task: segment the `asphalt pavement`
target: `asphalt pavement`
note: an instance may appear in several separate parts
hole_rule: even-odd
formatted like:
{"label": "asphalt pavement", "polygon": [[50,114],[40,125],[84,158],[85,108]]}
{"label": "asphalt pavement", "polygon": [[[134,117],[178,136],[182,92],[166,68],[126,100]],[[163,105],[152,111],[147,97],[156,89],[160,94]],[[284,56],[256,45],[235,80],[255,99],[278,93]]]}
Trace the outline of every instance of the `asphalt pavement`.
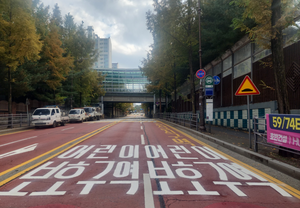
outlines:
{"label": "asphalt pavement", "polygon": [[[176,124],[165,120],[157,119],[168,124],[177,128],[189,134],[209,141],[226,148],[239,154],[261,163],[276,170],[288,175],[300,181],[300,156],[295,155],[294,157],[282,157],[278,155],[278,149],[273,148],[259,145],[257,152],[250,148],[249,132],[238,130],[224,127],[214,126],[212,124],[210,133],[208,132],[200,132],[181,125]],[[25,127],[23,128],[16,128],[10,129],[0,130],[0,135],[9,133],[34,127]],[[251,135],[252,143],[252,147],[253,149],[253,134]]]}

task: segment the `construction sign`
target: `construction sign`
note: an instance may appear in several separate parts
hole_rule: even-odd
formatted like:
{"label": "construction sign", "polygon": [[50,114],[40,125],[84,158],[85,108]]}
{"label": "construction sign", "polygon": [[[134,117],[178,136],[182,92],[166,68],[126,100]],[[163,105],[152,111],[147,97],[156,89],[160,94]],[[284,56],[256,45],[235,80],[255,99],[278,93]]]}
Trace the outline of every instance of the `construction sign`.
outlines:
{"label": "construction sign", "polygon": [[260,93],[259,91],[252,81],[248,75],[247,75],[242,82],[235,94],[236,96],[251,95],[259,95]]}

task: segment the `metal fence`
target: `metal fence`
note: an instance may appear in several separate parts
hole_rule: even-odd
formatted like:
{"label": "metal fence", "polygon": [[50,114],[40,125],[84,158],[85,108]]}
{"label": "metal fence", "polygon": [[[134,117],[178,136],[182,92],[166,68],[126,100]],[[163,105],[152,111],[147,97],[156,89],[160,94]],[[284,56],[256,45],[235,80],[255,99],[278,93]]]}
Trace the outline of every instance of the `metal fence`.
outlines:
{"label": "metal fence", "polygon": [[198,114],[186,113],[157,113],[156,115],[155,113],[155,118],[159,118],[162,119],[175,123],[188,127],[189,127],[192,129],[196,129],[198,132],[199,128],[199,118]]}
{"label": "metal fence", "polygon": [[[254,137],[254,151],[257,152],[258,152],[258,150],[259,144],[263,146],[274,148],[293,154],[295,154],[300,155],[300,152],[292,149],[286,148],[273,144],[267,142],[267,130],[265,131],[259,131],[259,129],[267,129],[266,119],[264,118],[255,118],[253,119],[254,131],[253,129]],[[262,127],[264,128],[259,128],[260,125],[264,126]]]}
{"label": "metal fence", "polygon": [[0,129],[14,128],[23,127],[27,127],[31,125],[31,114],[28,114],[28,117],[27,114],[0,114]]}

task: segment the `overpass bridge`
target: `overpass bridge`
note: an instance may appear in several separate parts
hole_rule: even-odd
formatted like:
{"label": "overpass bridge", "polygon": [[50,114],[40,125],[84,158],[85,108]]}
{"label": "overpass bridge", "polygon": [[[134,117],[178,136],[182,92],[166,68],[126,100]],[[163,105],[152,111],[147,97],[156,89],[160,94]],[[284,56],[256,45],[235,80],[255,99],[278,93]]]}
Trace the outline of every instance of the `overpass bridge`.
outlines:
{"label": "overpass bridge", "polygon": [[[114,107],[115,103],[153,103],[151,110],[153,110],[153,107],[156,102],[159,102],[153,93],[148,93],[146,87],[149,82],[146,76],[143,75],[139,68],[105,68],[103,69],[97,69],[97,71],[102,73],[105,77],[103,84],[104,89],[107,93],[101,98],[101,102],[103,102],[105,114],[114,116],[116,113]],[[162,99],[162,103],[165,104],[165,99]]]}

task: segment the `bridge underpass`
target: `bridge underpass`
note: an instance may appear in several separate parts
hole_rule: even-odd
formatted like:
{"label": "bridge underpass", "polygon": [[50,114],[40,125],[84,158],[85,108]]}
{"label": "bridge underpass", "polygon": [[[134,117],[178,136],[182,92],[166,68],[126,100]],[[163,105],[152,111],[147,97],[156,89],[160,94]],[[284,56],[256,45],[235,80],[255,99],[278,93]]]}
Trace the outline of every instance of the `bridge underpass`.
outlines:
{"label": "bridge underpass", "polygon": [[[159,103],[159,98],[157,98],[151,93],[107,93],[103,96],[104,112],[105,116],[107,117],[111,117],[120,116],[118,111],[115,107],[116,102],[117,103],[149,103],[150,109],[148,109],[149,113],[153,112],[153,107],[155,103],[156,105],[156,109]],[[165,97],[161,99],[162,106],[165,106]]]}
{"label": "bridge underpass", "polygon": [[[153,93],[148,93],[146,87],[149,82],[147,79],[138,68],[125,69],[119,68],[115,69],[97,69],[97,71],[102,73],[105,77],[103,84],[106,93],[100,100],[104,107],[104,113],[107,118],[118,116],[119,113],[115,107],[115,103],[149,103],[150,108],[147,113],[150,111],[150,113],[153,112],[154,107],[155,103],[157,105],[160,101]],[[165,98],[162,98],[161,100],[163,106],[165,106]]]}

